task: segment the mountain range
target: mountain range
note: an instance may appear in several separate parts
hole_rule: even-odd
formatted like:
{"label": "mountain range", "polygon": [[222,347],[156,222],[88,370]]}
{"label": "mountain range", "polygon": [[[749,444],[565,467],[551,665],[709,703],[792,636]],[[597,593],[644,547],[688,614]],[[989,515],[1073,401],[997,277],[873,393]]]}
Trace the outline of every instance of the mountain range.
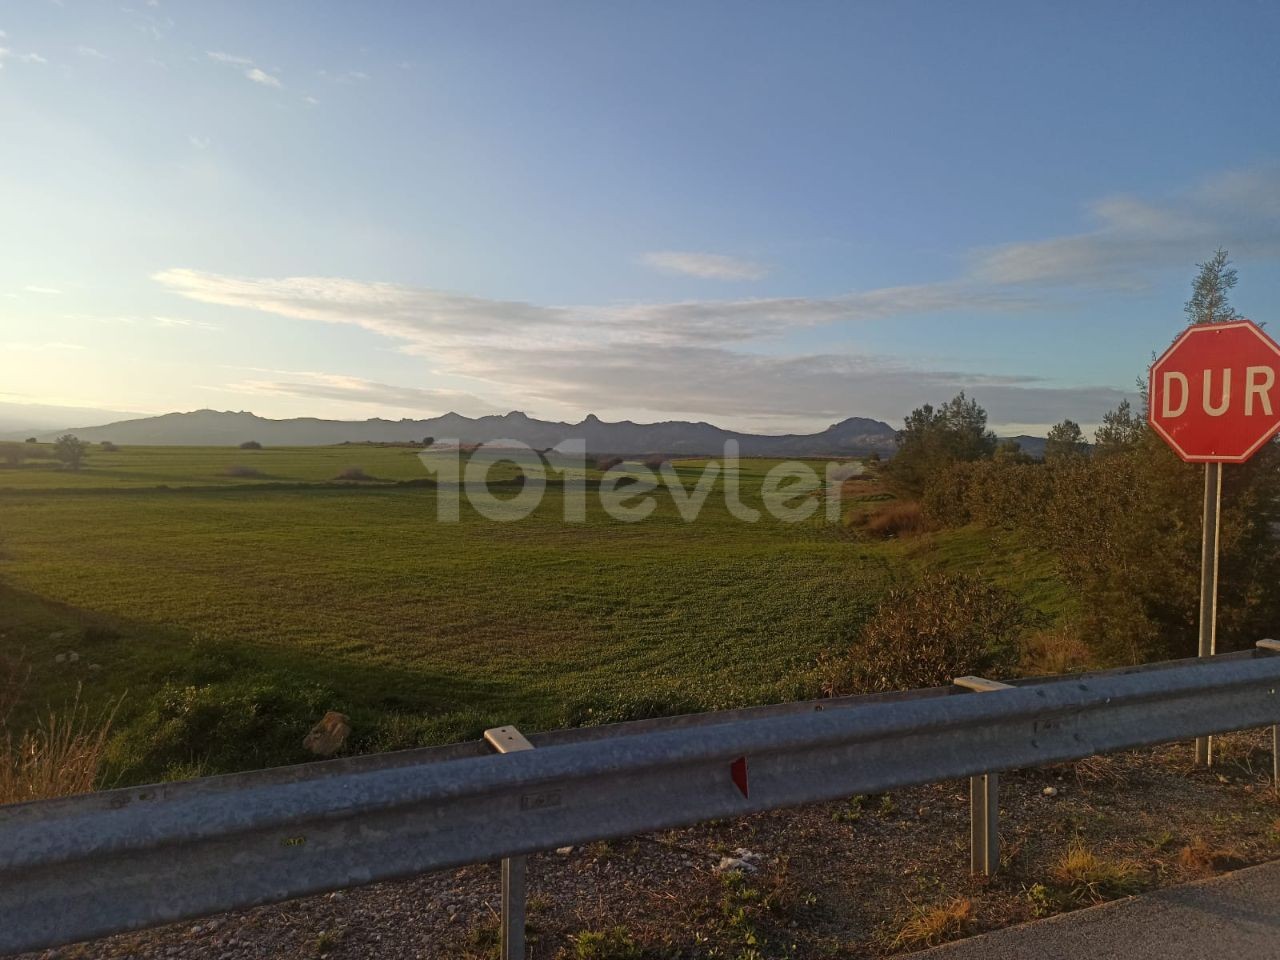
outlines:
{"label": "mountain range", "polygon": [[425,419],[345,421],[304,418],[272,420],[247,412],[196,411],[112,422],[101,426],[73,427],[34,434],[45,442],[68,430],[85,441],[140,445],[233,445],[252,440],[268,446],[327,445],[344,443],[421,441],[426,438],[472,444],[509,438],[542,450],[572,439],[584,440],[589,453],[641,454],[648,453],[721,455],[726,441],[736,440],[744,456],[846,456],[893,453],[896,429],[881,421],[853,416],[814,434],[764,435],[730,431],[705,422],[671,421],[647,424],[628,421],[606,422],[591,414],[578,423],[537,420],[519,412],[473,418],[453,413]]}

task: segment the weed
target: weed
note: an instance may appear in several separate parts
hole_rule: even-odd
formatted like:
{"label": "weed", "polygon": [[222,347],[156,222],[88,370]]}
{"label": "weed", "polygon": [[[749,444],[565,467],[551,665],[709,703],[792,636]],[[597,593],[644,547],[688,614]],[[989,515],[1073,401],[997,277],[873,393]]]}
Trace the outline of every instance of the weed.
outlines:
{"label": "weed", "polygon": [[1077,840],[1071,843],[1054,864],[1050,876],[1065,892],[1070,899],[1078,903],[1097,902],[1131,894],[1140,889],[1142,882],[1140,867],[1132,861],[1108,858],[1092,850],[1081,841]]}
{"label": "weed", "polygon": [[964,936],[972,926],[974,908],[971,900],[964,897],[956,897],[944,904],[929,906],[917,906],[891,942],[894,949],[919,949],[936,945]]}

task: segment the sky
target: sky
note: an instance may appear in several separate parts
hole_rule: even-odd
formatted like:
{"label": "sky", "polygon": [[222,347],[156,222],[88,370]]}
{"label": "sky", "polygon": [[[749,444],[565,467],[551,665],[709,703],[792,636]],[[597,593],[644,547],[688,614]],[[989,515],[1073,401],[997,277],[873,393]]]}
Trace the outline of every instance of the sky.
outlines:
{"label": "sky", "polygon": [[352,419],[522,412],[548,419],[702,420],[758,432],[811,431],[852,415],[898,423],[910,408],[967,391],[1002,433],[1037,432],[1067,416],[1090,427],[1125,395],[1178,330],[1197,264],[1225,246],[1241,275],[1233,304],[1253,320],[1280,322],[1280,4],[1272,2],[715,2],[226,2],[7,0],[0,6],[0,401],[158,413],[207,408]]}

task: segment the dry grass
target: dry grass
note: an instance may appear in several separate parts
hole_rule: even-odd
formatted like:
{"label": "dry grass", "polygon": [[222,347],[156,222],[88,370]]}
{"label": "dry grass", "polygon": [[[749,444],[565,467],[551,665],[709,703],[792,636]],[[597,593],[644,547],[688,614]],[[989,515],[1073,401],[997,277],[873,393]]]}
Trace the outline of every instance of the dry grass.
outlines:
{"label": "dry grass", "polygon": [[335,478],[335,480],[342,481],[351,481],[358,482],[375,480],[375,478],[369,475],[359,466],[351,466],[340,472]]}
{"label": "dry grass", "polygon": [[957,897],[941,905],[915,907],[912,915],[898,932],[891,944],[894,949],[920,949],[937,945],[964,936],[972,925],[974,910],[972,901],[965,897]]}
{"label": "dry grass", "polygon": [[881,539],[913,537],[926,532],[928,528],[921,505],[914,501],[889,501],[866,518],[865,528],[870,534]]}
{"label": "dry grass", "polygon": [[60,714],[52,711],[35,728],[15,737],[11,731],[0,729],[0,804],[17,803],[92,792],[100,775],[115,711],[114,707],[97,718],[90,717],[87,707],[81,706],[78,694],[67,710]]}
{"label": "dry grass", "polygon": [[1027,676],[1045,676],[1084,671],[1093,666],[1092,656],[1087,646],[1070,626],[1059,626],[1032,634],[1024,639],[1022,646],[1020,669]]}
{"label": "dry grass", "polygon": [[1230,849],[1216,847],[1204,839],[1197,837],[1179,851],[1177,860],[1180,867],[1192,876],[1205,877],[1246,866],[1248,862],[1237,852]]}
{"label": "dry grass", "polygon": [[231,465],[225,472],[227,477],[244,478],[251,478],[262,477],[265,475],[261,471],[255,468],[243,465]]}
{"label": "dry grass", "polygon": [[1051,869],[1051,877],[1057,885],[1065,889],[1070,898],[1078,902],[1098,902],[1135,893],[1141,887],[1141,868],[1133,861],[1107,858],[1088,847],[1077,839],[1061,854]]}
{"label": "dry grass", "polygon": [[21,655],[0,654],[0,731],[4,730],[9,717],[20,700],[27,686],[32,669]]}

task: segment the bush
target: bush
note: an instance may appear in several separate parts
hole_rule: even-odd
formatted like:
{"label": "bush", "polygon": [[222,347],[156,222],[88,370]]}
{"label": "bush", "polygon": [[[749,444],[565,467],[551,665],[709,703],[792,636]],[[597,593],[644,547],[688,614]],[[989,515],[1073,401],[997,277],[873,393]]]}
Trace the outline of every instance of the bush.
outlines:
{"label": "bush", "polygon": [[4,461],[7,466],[14,468],[18,467],[25,456],[26,452],[23,446],[15,443],[0,444],[0,458]]}
{"label": "bush", "polygon": [[72,434],[65,434],[57,439],[54,446],[54,455],[66,468],[72,471],[78,471],[88,454],[89,445]]}
{"label": "bush", "polygon": [[375,479],[365,473],[361,467],[357,466],[351,466],[340,472],[334,479],[338,481],[370,481]]}
{"label": "bush", "polygon": [[659,470],[665,462],[671,459],[669,456],[661,454],[654,454],[646,457],[643,461],[644,466],[652,470]]}
{"label": "bush", "polygon": [[1011,674],[1018,663],[1020,634],[1028,622],[1028,615],[1012,594],[994,585],[969,576],[932,573],[911,585],[891,589],[863,630],[860,641],[838,659],[823,661],[825,693],[834,695],[948,685],[956,676],[977,675],[995,679]]}
{"label": "bush", "polygon": [[103,440],[100,445],[103,452],[118,452],[119,448],[116,444],[110,441]]}
{"label": "bush", "polygon": [[886,504],[867,518],[865,528],[871,534],[882,539],[899,538],[921,534],[927,530],[927,523],[920,503],[912,501],[893,501]]}
{"label": "bush", "polygon": [[262,450],[262,444],[253,440],[244,442],[239,445],[239,448],[243,450]]}
{"label": "bush", "polygon": [[262,472],[255,468],[243,465],[234,465],[227,468],[226,472],[226,476],[240,478],[259,478],[265,476]]}
{"label": "bush", "polygon": [[597,456],[594,460],[593,466],[596,471],[604,472],[625,462],[622,457],[613,455]]}
{"label": "bush", "polygon": [[236,677],[195,685],[168,682],[147,706],[142,715],[129,725],[127,736],[112,744],[112,765],[127,773],[130,780],[143,782],[262,768],[308,757],[300,743],[317,719],[335,706],[331,693],[316,685],[290,678],[269,676],[265,678]]}

